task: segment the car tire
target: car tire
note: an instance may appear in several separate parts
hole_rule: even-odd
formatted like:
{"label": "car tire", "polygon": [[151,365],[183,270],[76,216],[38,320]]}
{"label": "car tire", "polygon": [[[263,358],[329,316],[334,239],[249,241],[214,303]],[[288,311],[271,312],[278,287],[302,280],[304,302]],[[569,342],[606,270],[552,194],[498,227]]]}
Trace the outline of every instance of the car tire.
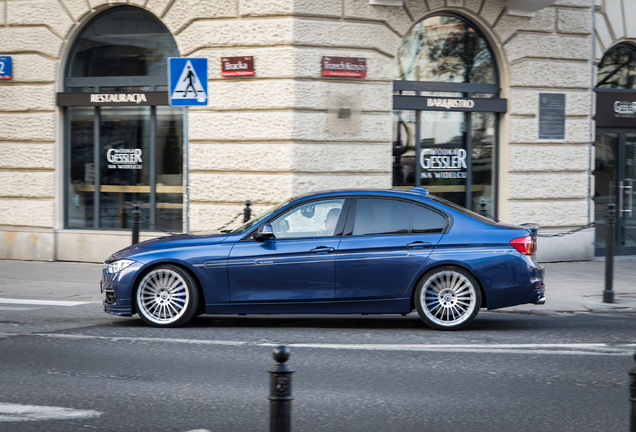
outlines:
{"label": "car tire", "polygon": [[431,270],[422,277],[416,289],[414,299],[416,308],[419,316],[429,327],[440,330],[458,330],[467,328],[477,315],[481,306],[482,296],[480,286],[474,277],[467,271],[458,267],[445,266]]}
{"label": "car tire", "polygon": [[185,270],[173,265],[162,265],[153,268],[142,278],[137,287],[135,295],[135,303],[137,311],[142,320],[153,327],[179,327],[191,320],[197,313],[199,305],[199,295],[198,284]]}

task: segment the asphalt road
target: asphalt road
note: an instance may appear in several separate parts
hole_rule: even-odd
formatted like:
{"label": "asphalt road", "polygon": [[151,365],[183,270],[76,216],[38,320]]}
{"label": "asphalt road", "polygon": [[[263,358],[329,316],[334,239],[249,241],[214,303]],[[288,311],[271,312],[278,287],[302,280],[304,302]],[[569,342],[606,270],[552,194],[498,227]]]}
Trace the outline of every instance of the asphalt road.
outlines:
{"label": "asphalt road", "polygon": [[560,431],[623,431],[629,429],[628,371],[636,365],[631,355],[636,351],[636,314],[560,314],[544,316],[490,312],[482,312],[468,331],[438,332],[426,328],[416,316],[295,316],[199,317],[188,327],[177,329],[156,329],[145,326],[138,318],[112,317],[103,313],[98,302],[65,306],[34,304],[0,304],[0,432],[122,431],[265,431],[269,429],[268,370],[273,365],[272,348],[287,343],[292,353],[288,363],[295,371],[293,378],[292,431]]}

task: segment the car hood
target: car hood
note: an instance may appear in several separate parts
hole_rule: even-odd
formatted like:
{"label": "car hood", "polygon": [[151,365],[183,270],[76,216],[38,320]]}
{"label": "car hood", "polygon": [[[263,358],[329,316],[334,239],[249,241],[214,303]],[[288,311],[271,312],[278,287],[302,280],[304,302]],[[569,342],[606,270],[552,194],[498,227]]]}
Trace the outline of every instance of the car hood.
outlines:
{"label": "car hood", "polygon": [[152,250],[164,249],[180,247],[198,242],[203,242],[209,245],[219,243],[227,238],[228,234],[180,234],[156,238],[144,241],[127,247],[114,253],[104,261],[107,263],[126,258],[134,255]]}

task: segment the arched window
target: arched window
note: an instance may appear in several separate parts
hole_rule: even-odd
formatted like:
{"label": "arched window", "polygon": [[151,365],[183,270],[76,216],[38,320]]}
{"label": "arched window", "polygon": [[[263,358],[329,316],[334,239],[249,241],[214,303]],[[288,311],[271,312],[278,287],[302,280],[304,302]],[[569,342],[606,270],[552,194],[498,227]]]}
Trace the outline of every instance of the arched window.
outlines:
{"label": "arched window", "polygon": [[633,46],[626,44],[620,44],[607,51],[598,67],[597,82],[597,88],[631,89],[632,90],[636,89],[636,50]]}
{"label": "arched window", "polygon": [[113,7],[96,16],[81,30],[70,51],[65,72],[64,92],[58,98],[58,104],[64,106],[66,139],[66,200],[65,227],[87,229],[129,229],[131,222],[132,203],[139,203],[142,209],[142,229],[182,231],[183,184],[182,177],[183,109],[168,106],[167,62],[169,57],[180,57],[173,37],[163,23],[147,11],[131,6]]}
{"label": "arched window", "polygon": [[421,21],[414,25],[405,37],[398,51],[398,75],[396,79],[400,80],[433,82],[498,84],[497,74],[493,55],[487,42],[476,29],[464,20],[454,16],[441,15],[428,18]]}
{"label": "arched window", "polygon": [[506,111],[506,101],[499,98],[500,89],[495,57],[486,39],[476,27],[463,17],[449,13],[428,16],[416,23],[405,36],[397,54],[394,94],[393,186],[399,187],[426,186],[430,192],[467,207],[495,216],[497,212],[496,194],[497,182],[496,164],[498,141],[498,113]]}

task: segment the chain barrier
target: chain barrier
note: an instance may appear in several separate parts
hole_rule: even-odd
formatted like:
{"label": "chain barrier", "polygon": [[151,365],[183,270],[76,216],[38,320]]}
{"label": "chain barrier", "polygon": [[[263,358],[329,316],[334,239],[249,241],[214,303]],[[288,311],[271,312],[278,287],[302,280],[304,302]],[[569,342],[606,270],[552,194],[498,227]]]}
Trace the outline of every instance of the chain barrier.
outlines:
{"label": "chain barrier", "polygon": [[227,223],[221,227],[216,230],[219,231],[223,232],[224,229],[235,222],[239,217],[244,216],[244,213],[242,212],[240,213],[239,213],[231,220]]}
{"label": "chain barrier", "polygon": [[171,235],[176,235],[179,233],[176,233],[169,231],[163,229],[157,226],[151,222],[151,220],[142,215],[140,217],[141,220],[148,222],[149,226],[154,229]]}
{"label": "chain barrier", "polygon": [[595,222],[590,222],[592,223],[587,224],[584,226],[565,232],[550,234],[539,234],[536,236],[541,237],[547,238],[554,237],[561,237],[581,231],[591,227],[595,226]]}

